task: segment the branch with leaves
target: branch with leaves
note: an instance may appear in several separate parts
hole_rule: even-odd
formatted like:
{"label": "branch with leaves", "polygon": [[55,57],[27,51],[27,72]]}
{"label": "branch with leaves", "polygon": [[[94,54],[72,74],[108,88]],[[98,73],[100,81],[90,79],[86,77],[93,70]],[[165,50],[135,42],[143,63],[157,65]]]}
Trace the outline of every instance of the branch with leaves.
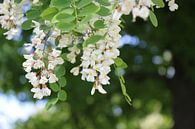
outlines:
{"label": "branch with leaves", "polygon": [[[27,72],[26,77],[33,86],[31,90],[34,94],[34,98],[41,99],[45,96],[49,96],[53,93],[56,93],[56,97],[49,100],[47,107],[48,108],[55,104],[58,100],[65,101],[67,97],[67,94],[64,89],[66,85],[66,74],[65,76],[66,69],[64,63],[67,62],[71,63],[73,67],[70,72],[77,77],[80,73],[82,80],[93,83],[91,94],[93,95],[96,90],[103,94],[107,93],[103,88],[104,85],[110,84],[110,78],[108,74],[111,72],[111,66],[114,66],[120,81],[122,92],[129,104],[130,104],[131,100],[126,91],[124,77],[120,74],[120,70],[127,67],[126,63],[119,57],[120,53],[119,48],[120,32],[121,16],[132,14],[134,22],[138,16],[139,17],[146,21],[149,17],[152,23],[156,28],[158,25],[158,21],[156,16],[154,13],[155,9],[166,7],[163,0],[35,0],[31,1],[25,0],[20,1],[8,0],[4,0],[4,2],[0,4],[0,23],[3,29],[7,30],[5,34],[10,41],[16,36],[20,30],[32,30],[31,42],[23,44],[25,50],[24,57],[26,60],[23,64],[24,70]],[[174,0],[167,0],[170,11],[175,11],[178,7]]]}

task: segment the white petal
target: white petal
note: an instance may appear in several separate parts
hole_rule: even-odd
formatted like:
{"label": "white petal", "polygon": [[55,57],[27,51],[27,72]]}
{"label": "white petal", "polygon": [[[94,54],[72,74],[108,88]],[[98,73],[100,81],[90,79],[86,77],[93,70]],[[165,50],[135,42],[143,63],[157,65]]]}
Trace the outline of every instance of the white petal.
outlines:
{"label": "white petal", "polygon": [[107,93],[100,84],[99,86],[97,86],[98,91],[102,94],[106,94]]}
{"label": "white petal", "polygon": [[91,95],[94,95],[96,89],[95,88],[94,86],[91,91]]}
{"label": "white petal", "polygon": [[33,97],[34,98],[38,99],[42,99],[43,97],[44,96],[40,93],[35,93]]}
{"label": "white petal", "polygon": [[58,79],[55,74],[51,73],[50,72],[49,79],[49,83],[54,83],[58,81]]}
{"label": "white petal", "polygon": [[48,88],[46,87],[41,89],[43,96],[50,96],[51,94],[51,90]]}

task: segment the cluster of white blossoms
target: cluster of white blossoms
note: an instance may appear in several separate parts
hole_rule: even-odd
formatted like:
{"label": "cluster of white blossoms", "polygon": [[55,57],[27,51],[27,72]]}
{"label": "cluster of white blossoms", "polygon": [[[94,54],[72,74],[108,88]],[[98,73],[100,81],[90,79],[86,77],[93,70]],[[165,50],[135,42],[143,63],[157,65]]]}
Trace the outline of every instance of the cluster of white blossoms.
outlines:
{"label": "cluster of white blossoms", "polygon": [[9,40],[13,39],[16,34],[17,36],[17,34],[20,30],[19,26],[22,24],[22,20],[21,20],[23,17],[22,7],[19,5],[15,3],[14,4],[14,0],[4,0],[3,3],[0,4],[0,23],[3,29],[9,30],[3,34],[7,36],[6,38]]}
{"label": "cluster of white blossoms", "polygon": [[[81,58],[81,63],[79,66],[75,67],[71,70],[71,73],[76,76],[80,72],[82,75],[81,79],[89,82],[93,82],[94,84],[93,88],[92,88],[91,92],[92,96],[94,94],[96,89],[102,94],[106,94],[106,92],[103,88],[102,86],[105,85],[110,84],[109,79],[110,81],[110,77],[107,75],[110,73],[111,69],[111,65],[114,64],[114,59],[115,59],[119,56],[119,52],[120,53],[118,49],[119,45],[120,34],[119,33],[121,29],[119,28],[120,21],[119,19],[115,19],[112,15],[105,18],[104,17],[105,23],[107,26],[108,24],[108,28],[101,29],[93,33],[96,35],[100,35],[105,34],[105,35],[104,39],[99,41],[95,44],[90,44],[86,47],[83,50],[83,54]],[[89,36],[91,34],[85,34],[87,35],[83,38],[86,40]]]}
{"label": "cluster of white blossoms", "polygon": [[83,54],[81,58],[81,62],[82,62],[79,66],[75,67],[71,70],[71,74],[72,72],[76,77],[80,72],[82,75],[81,79],[89,82],[93,82],[94,84],[93,88],[92,88],[91,92],[92,96],[94,94],[96,89],[102,94],[106,94],[106,91],[102,88],[104,87],[101,86],[110,84],[109,80],[110,80],[109,74],[111,70],[111,65],[114,64],[114,60],[118,57],[120,53],[118,49],[119,45],[120,33],[119,35],[120,30],[121,30],[119,26],[120,22],[120,18],[123,14],[128,15],[131,11],[133,16],[133,21],[135,21],[137,16],[145,20],[149,17],[150,13],[150,8],[155,5],[154,4],[151,0],[139,0],[138,4],[137,1],[133,0],[120,0],[119,3],[118,7],[117,7],[112,15],[107,17],[101,18],[105,20],[105,24],[109,27],[105,29],[101,29],[95,32],[92,32],[92,30],[88,30],[88,32],[84,38],[85,41],[90,35],[90,32],[96,35],[100,34],[98,35],[106,34],[106,35],[103,40],[98,41],[96,44],[91,44],[87,46],[87,47],[83,49]]}
{"label": "cluster of white blossoms", "polygon": [[[149,17],[150,13],[150,8],[154,6],[157,6],[151,1],[153,0],[139,0],[137,3],[137,0],[120,0],[119,3],[119,5],[117,9],[115,10],[114,15],[115,18],[120,18],[123,14],[127,15],[131,12],[133,16],[133,21],[136,21],[136,18],[139,17],[145,20]],[[168,4],[170,11],[174,11],[178,9],[178,5],[175,2],[175,0],[165,0],[169,3]]]}
{"label": "cluster of white blossoms", "polygon": [[136,19],[136,17],[139,17],[145,20],[147,20],[148,17],[150,13],[150,9],[149,9],[152,5],[153,7],[153,4],[151,0],[139,0],[138,4],[136,0],[121,0],[119,3],[119,5],[117,9],[115,10],[114,15],[115,18],[120,18],[123,14],[128,15],[131,11],[133,16],[133,21],[137,20]]}
{"label": "cluster of white blossoms", "polygon": [[61,36],[59,42],[58,47],[62,49],[65,48],[67,48],[69,52],[67,55],[67,60],[73,64],[76,62],[76,58],[78,54],[79,56],[80,52],[80,48],[79,50],[78,45],[80,42],[79,37],[76,37],[72,34],[65,34]]}
{"label": "cluster of white blossoms", "polygon": [[[58,49],[50,47],[52,48],[47,47],[47,39],[48,41],[47,35],[44,31],[40,29],[40,24],[36,22],[33,23],[35,23],[34,34],[35,34],[33,38],[32,39],[32,43],[30,44],[35,50],[31,54],[25,55],[24,54],[24,58],[27,60],[23,63],[23,66],[25,70],[27,73],[25,77],[26,77],[33,86],[34,87],[30,90],[33,92],[34,92],[34,98],[41,99],[45,96],[49,96],[51,94],[51,90],[47,87],[47,83],[54,83],[58,81],[58,79],[54,73],[54,70],[57,65],[60,65],[64,63],[64,60],[60,57],[61,53],[61,50],[56,50]],[[54,33],[50,35],[51,38],[55,38],[56,37]]]}

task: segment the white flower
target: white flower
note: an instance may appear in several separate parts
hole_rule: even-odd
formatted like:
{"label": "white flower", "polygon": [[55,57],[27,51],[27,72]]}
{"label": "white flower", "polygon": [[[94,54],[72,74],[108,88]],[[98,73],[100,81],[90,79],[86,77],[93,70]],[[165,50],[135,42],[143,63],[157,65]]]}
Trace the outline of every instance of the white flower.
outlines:
{"label": "white flower", "polygon": [[64,62],[64,60],[60,57],[56,58],[55,57],[54,64],[58,65],[56,64],[63,64]]}
{"label": "white flower", "polygon": [[44,98],[43,97],[43,96],[42,92],[40,88],[33,88],[32,87],[31,92],[35,93],[34,94],[33,98],[40,99]]}
{"label": "white flower", "polygon": [[56,49],[54,49],[53,49],[51,54],[50,52],[50,56],[57,57],[59,57],[61,55],[61,51]]}
{"label": "white flower", "polygon": [[51,90],[47,87],[45,87],[40,90],[42,90],[42,94],[45,96],[50,96],[51,94]]}
{"label": "white flower", "polygon": [[39,48],[36,48],[36,50],[34,52],[35,55],[40,58],[43,58],[44,54],[43,50]]}
{"label": "white flower", "polygon": [[16,37],[20,31],[20,29],[18,28],[11,28],[11,29],[3,34],[6,35],[6,39],[10,40]]}
{"label": "white flower", "polygon": [[41,99],[45,96],[50,96],[51,94],[51,90],[46,87],[45,87],[41,89],[37,87],[38,88],[33,88],[32,87],[31,92],[35,93],[34,94],[33,98]]}
{"label": "white flower", "polygon": [[41,84],[45,84],[49,81],[48,80],[46,76],[41,76],[41,78],[39,82]]}
{"label": "white flower", "polygon": [[60,48],[64,48],[70,46],[71,46],[72,42],[73,42],[73,38],[72,35],[68,34],[64,34],[66,35],[62,35],[60,41],[59,39],[59,43],[58,47]]}
{"label": "white flower", "polygon": [[30,72],[32,69],[33,63],[34,65],[34,60],[33,59],[30,59],[26,60],[23,64],[24,69],[26,72]]}
{"label": "white flower", "polygon": [[110,77],[106,76],[108,75],[101,74],[99,77],[99,82],[103,85],[105,85],[110,84],[109,79],[110,81]]}
{"label": "white flower", "polygon": [[169,9],[170,11],[174,11],[178,9],[178,6],[175,2],[175,0],[170,0],[168,3]]}
{"label": "white flower", "polygon": [[109,73],[111,70],[112,69],[108,66],[106,66],[102,65],[104,66],[100,67],[98,71],[102,74],[106,74],[105,75]]}
{"label": "white flower", "polygon": [[115,10],[115,12],[113,14],[113,20],[119,20],[121,18],[122,14],[123,13],[117,10]]}
{"label": "white flower", "polygon": [[70,72],[73,73],[74,77],[75,76],[79,75],[79,71],[80,67],[75,67],[73,68],[72,68]]}
{"label": "white flower", "polygon": [[73,47],[69,47],[68,49],[70,52],[71,53],[67,54],[67,58],[70,62],[74,64],[76,62],[76,58],[79,53],[80,53],[80,49],[75,45]]}
{"label": "white flower", "polygon": [[143,5],[149,7],[152,5],[154,5],[154,3],[150,0],[139,0],[139,5]]}
{"label": "white flower", "polygon": [[95,70],[91,69],[84,69],[81,71],[82,75],[82,80],[87,80],[89,82],[94,82],[95,80],[95,76],[97,76],[97,72]]}
{"label": "white flower", "polygon": [[42,40],[40,38],[34,37],[32,40],[32,44],[35,46],[37,47],[35,48],[39,47],[39,49],[42,43]]}
{"label": "white flower", "polygon": [[107,92],[103,89],[102,85],[98,84],[100,85],[97,85],[93,86],[92,90],[91,91],[91,95],[95,95],[94,94],[97,89],[101,94],[106,94]]}
{"label": "white flower", "polygon": [[39,69],[45,66],[44,62],[42,60],[38,59],[39,60],[35,60],[34,63],[33,68],[35,69]]}
{"label": "white flower", "polygon": [[131,11],[135,5],[136,4],[135,0],[122,0],[119,2],[119,6],[118,9],[115,10],[113,14],[113,19],[116,20],[120,19],[120,18],[123,14],[128,15]]}
{"label": "white flower", "polygon": [[53,70],[54,69],[56,65],[61,64],[65,63],[64,62],[64,61],[61,57],[55,58],[52,57],[48,59],[49,61],[48,68],[49,70]]}
{"label": "white flower", "polygon": [[144,6],[140,7],[137,7],[133,8],[132,12],[133,16],[133,21],[135,21],[137,16],[138,17],[145,19],[143,20],[147,20],[148,17],[150,13],[150,9],[149,11],[148,7]]}
{"label": "white flower", "polygon": [[36,73],[32,72],[28,73],[27,73],[25,77],[28,79],[29,79],[29,81],[32,85],[36,87],[37,86],[39,85],[39,81],[36,75]]}
{"label": "white flower", "polygon": [[58,79],[55,74],[51,73],[49,75],[49,83],[54,83],[58,81]]}
{"label": "white flower", "polygon": [[33,54],[29,54],[31,55],[24,55],[24,58],[28,60],[29,59],[33,59]]}
{"label": "white flower", "polygon": [[105,51],[104,55],[105,53],[105,58],[115,58],[119,56],[119,50],[117,49],[114,49],[110,50]]}
{"label": "white flower", "polygon": [[54,64],[50,62],[48,65],[48,69],[50,70],[54,70],[55,66]]}

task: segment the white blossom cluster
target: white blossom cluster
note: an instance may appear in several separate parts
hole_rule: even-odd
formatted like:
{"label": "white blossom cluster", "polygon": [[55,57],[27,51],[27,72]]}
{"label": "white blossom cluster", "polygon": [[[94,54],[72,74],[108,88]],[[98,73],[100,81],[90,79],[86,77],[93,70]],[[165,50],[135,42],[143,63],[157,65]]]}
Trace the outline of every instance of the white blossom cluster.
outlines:
{"label": "white blossom cluster", "polygon": [[[107,26],[108,24],[108,28],[104,29],[101,29],[95,32],[96,35],[99,35],[106,34],[106,35],[103,40],[98,41],[96,44],[90,44],[83,50],[83,54],[81,58],[81,63],[79,66],[75,67],[71,70],[71,73],[76,76],[80,72],[82,75],[81,79],[89,82],[93,82],[94,84],[93,88],[92,88],[91,92],[92,96],[94,94],[96,89],[101,93],[104,94],[108,93],[101,87],[104,85],[110,84],[110,77],[107,75],[110,73],[111,69],[111,65],[114,64],[114,59],[118,57],[120,52],[118,51],[120,35],[119,33],[121,29],[119,28],[120,20],[116,19],[113,19],[111,15],[105,18],[106,24]],[[85,39],[89,38],[87,34],[84,38]]]}
{"label": "white blossom cluster", "polygon": [[79,50],[78,45],[80,42],[79,38],[74,36],[73,34],[66,34],[62,35],[59,41],[59,43],[58,47],[62,49],[63,48],[67,48],[69,52],[67,55],[67,60],[73,64],[76,62],[76,58],[78,54],[79,56],[80,52],[80,48]]}
{"label": "white blossom cluster", "polygon": [[3,29],[9,30],[3,34],[7,36],[6,38],[9,40],[13,39],[16,34],[17,36],[17,34],[20,30],[19,26],[23,23],[22,22],[21,19],[23,18],[22,7],[19,5],[15,3],[14,4],[14,0],[4,0],[4,2],[0,4],[0,23]]}
{"label": "white blossom cluster", "polygon": [[115,12],[114,15],[115,18],[120,18],[123,14],[128,15],[131,11],[133,16],[133,21],[137,20],[136,19],[136,17],[140,17],[144,19],[145,21],[148,18],[150,11],[149,9],[153,4],[151,0],[139,0],[138,4],[136,1],[137,0],[122,0],[119,2],[119,6]]}
{"label": "white blossom cluster", "polygon": [[[139,0],[137,3],[137,0],[121,0],[119,1],[119,5],[117,9],[116,11],[115,9],[114,16],[114,17],[119,19],[123,14],[127,15],[131,12],[133,16],[133,21],[135,21],[137,17],[139,17],[145,20],[149,17],[150,13],[150,8],[154,6],[157,6],[151,1],[153,0]],[[178,9],[178,5],[175,2],[175,0],[165,0],[169,3],[168,4],[170,11],[174,11]]]}
{"label": "white blossom cluster", "polygon": [[[114,59],[116,59],[119,55],[119,49],[118,51],[120,35],[119,33],[120,31],[119,23],[120,25],[120,18],[123,14],[128,15],[131,11],[133,16],[133,21],[135,21],[137,16],[138,17],[142,18],[146,21],[150,14],[150,8],[156,5],[150,0],[139,0],[138,2],[135,0],[120,0],[117,8],[114,12],[112,16],[109,16],[105,18],[102,18],[106,21],[106,25],[108,25],[108,29],[101,29],[95,32],[96,33],[93,32],[94,35],[101,35],[105,33],[106,33],[106,35],[103,40],[98,41],[96,44],[91,44],[84,48],[82,57],[81,58],[81,62],[82,62],[79,66],[75,67],[71,70],[71,74],[72,72],[76,77],[80,72],[82,75],[81,79],[89,82],[93,82],[94,84],[93,88],[92,88],[91,92],[92,96],[94,94],[96,89],[101,93],[104,94],[106,93],[102,86],[105,85],[110,84],[109,79],[110,81],[110,77],[108,75],[111,70],[111,65],[114,64]],[[90,35],[90,31],[92,34],[92,30],[88,30],[88,34],[84,37],[85,41]],[[173,11],[173,8],[169,10]]]}
{"label": "white blossom cluster", "polygon": [[[34,37],[32,39],[32,44],[29,44],[35,49],[34,52],[28,55],[24,55],[24,57],[26,60],[23,64],[24,69],[27,73],[25,77],[26,77],[33,86],[34,87],[30,90],[33,92],[34,92],[34,98],[41,99],[45,96],[49,96],[51,94],[51,90],[47,87],[47,83],[54,83],[58,81],[58,79],[54,73],[54,68],[58,65],[60,65],[64,63],[64,60],[60,57],[61,53],[61,51],[56,49],[57,48],[47,48],[47,35],[44,31],[40,29],[40,24],[36,22],[34,22],[35,24],[35,28],[33,32],[35,33]],[[54,33],[52,36],[51,34],[51,38],[53,38],[55,37]]]}

